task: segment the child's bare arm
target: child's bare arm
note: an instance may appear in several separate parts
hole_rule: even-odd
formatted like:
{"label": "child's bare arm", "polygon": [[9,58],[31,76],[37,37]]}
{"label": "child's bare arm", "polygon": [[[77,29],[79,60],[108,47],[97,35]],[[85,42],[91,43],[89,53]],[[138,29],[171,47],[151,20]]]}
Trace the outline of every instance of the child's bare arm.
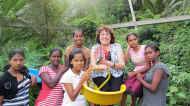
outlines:
{"label": "child's bare arm", "polygon": [[3,101],[4,97],[2,96],[0,96],[0,106],[2,106]]}

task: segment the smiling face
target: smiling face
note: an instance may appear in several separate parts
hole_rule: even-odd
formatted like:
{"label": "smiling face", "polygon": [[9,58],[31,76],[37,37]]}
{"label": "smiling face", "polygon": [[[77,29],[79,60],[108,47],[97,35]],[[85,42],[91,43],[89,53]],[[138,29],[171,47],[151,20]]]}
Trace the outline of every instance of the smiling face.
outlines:
{"label": "smiling face", "polygon": [[133,35],[129,35],[127,39],[127,41],[128,45],[132,48],[136,48],[138,45],[138,40],[137,36]]}
{"label": "smiling face", "polygon": [[73,36],[74,44],[78,46],[79,46],[83,45],[83,41],[84,39],[82,31],[79,31],[75,32]]}
{"label": "smiling face", "polygon": [[50,61],[52,65],[57,66],[60,64],[61,58],[62,57],[60,51],[56,50],[55,52],[54,50],[50,56]]}
{"label": "smiling face", "polygon": [[111,34],[108,32],[104,30],[103,29],[100,33],[99,40],[100,38],[100,43],[103,45],[109,45],[111,41]]}
{"label": "smiling face", "polygon": [[72,69],[78,72],[82,70],[81,69],[85,66],[84,65],[85,62],[84,57],[82,53],[77,53],[77,55],[76,53],[71,61]]}
{"label": "smiling face", "polygon": [[106,26],[101,26],[103,27],[98,28],[96,32],[96,40],[98,44],[105,45],[111,44],[115,43],[115,39],[114,34],[112,29]]}
{"label": "smiling face", "polygon": [[17,71],[21,69],[24,65],[24,57],[20,54],[16,53],[18,54],[16,54],[9,60],[9,64],[10,64],[12,69]]}

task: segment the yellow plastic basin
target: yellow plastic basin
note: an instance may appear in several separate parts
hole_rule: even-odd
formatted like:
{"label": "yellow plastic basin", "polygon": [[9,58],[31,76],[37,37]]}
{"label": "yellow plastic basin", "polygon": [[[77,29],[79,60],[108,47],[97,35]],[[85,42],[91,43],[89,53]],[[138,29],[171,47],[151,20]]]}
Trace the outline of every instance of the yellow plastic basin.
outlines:
{"label": "yellow plastic basin", "polygon": [[86,85],[83,85],[82,92],[82,93],[85,97],[87,100],[88,101],[95,104],[105,105],[109,105],[116,104],[120,102],[122,98],[122,94],[125,92],[126,88],[126,86],[125,85],[121,85],[120,90],[120,91],[107,92],[95,90],[91,88]]}

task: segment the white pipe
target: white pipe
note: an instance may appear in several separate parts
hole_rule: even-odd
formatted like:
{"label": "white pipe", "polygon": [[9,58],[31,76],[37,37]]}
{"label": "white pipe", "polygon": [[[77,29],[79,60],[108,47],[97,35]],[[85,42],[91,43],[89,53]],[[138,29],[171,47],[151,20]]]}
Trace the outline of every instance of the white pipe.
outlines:
{"label": "white pipe", "polygon": [[[128,0],[129,4],[132,17],[133,22],[136,22],[136,19],[135,14],[133,8],[132,1],[130,0]],[[136,29],[136,24],[135,27]]]}

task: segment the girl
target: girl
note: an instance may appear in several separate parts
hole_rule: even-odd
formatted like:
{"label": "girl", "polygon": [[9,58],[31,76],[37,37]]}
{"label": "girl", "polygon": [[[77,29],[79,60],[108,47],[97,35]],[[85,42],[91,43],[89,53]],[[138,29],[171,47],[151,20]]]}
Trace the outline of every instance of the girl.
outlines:
{"label": "girl", "polygon": [[63,88],[65,92],[63,100],[62,106],[86,106],[86,101],[83,95],[81,94],[80,93],[82,86],[85,82],[86,81],[88,80],[91,69],[88,70],[84,72],[81,70],[84,68],[85,62],[85,58],[81,50],[79,49],[74,49],[69,56],[69,65],[70,69],[63,75],[60,81],[62,83],[63,87]]}
{"label": "girl", "polygon": [[51,50],[49,54],[50,64],[47,66],[42,66],[40,70],[39,75],[41,77],[42,81],[42,87],[40,91],[39,95],[35,103],[35,106],[61,106],[62,101],[63,97],[63,93],[61,85],[59,82],[59,81],[61,77],[65,71],[65,67],[59,63],[62,57],[62,51],[59,49],[55,48]]}
{"label": "girl", "polygon": [[31,77],[28,72],[28,70],[24,65],[24,61],[25,57],[24,52],[20,49],[14,49],[9,55],[9,62],[7,66],[5,66],[3,75],[0,78],[0,106],[29,106],[29,90],[30,86],[34,84],[36,82],[35,77]]}
{"label": "girl", "polygon": [[146,59],[149,64],[151,68],[149,69],[145,75],[144,80],[143,77],[140,73],[138,73],[137,78],[142,84],[143,86],[143,94],[141,106],[166,106],[166,95],[168,87],[168,83],[169,83],[168,79],[169,75],[169,72],[166,65],[164,63],[160,62],[158,58],[159,58],[160,52],[159,48],[155,45],[154,44],[150,44],[145,47],[145,55]]}
{"label": "girl", "polygon": [[[129,59],[130,59],[135,66],[134,70],[132,72],[128,72],[128,77],[131,77],[137,75],[137,73],[143,72],[147,70],[146,67],[146,65],[144,53],[145,45],[141,45],[138,43],[139,39],[137,34],[135,33],[129,33],[126,37],[126,41],[128,45],[128,48],[126,53],[125,54],[125,62],[127,63]],[[131,95],[131,106],[135,106],[136,101],[136,97],[133,95]],[[124,95],[124,100],[122,104],[122,106],[125,106],[126,95]]]}
{"label": "girl", "polygon": [[72,51],[75,47],[76,48],[81,49],[85,56],[86,61],[85,68],[86,69],[88,68],[90,61],[90,49],[84,46],[84,34],[82,30],[80,29],[78,29],[74,31],[72,36],[73,42],[74,43],[70,45],[65,49],[64,60],[66,66],[69,67],[68,65],[69,65],[68,61],[69,55]]}

